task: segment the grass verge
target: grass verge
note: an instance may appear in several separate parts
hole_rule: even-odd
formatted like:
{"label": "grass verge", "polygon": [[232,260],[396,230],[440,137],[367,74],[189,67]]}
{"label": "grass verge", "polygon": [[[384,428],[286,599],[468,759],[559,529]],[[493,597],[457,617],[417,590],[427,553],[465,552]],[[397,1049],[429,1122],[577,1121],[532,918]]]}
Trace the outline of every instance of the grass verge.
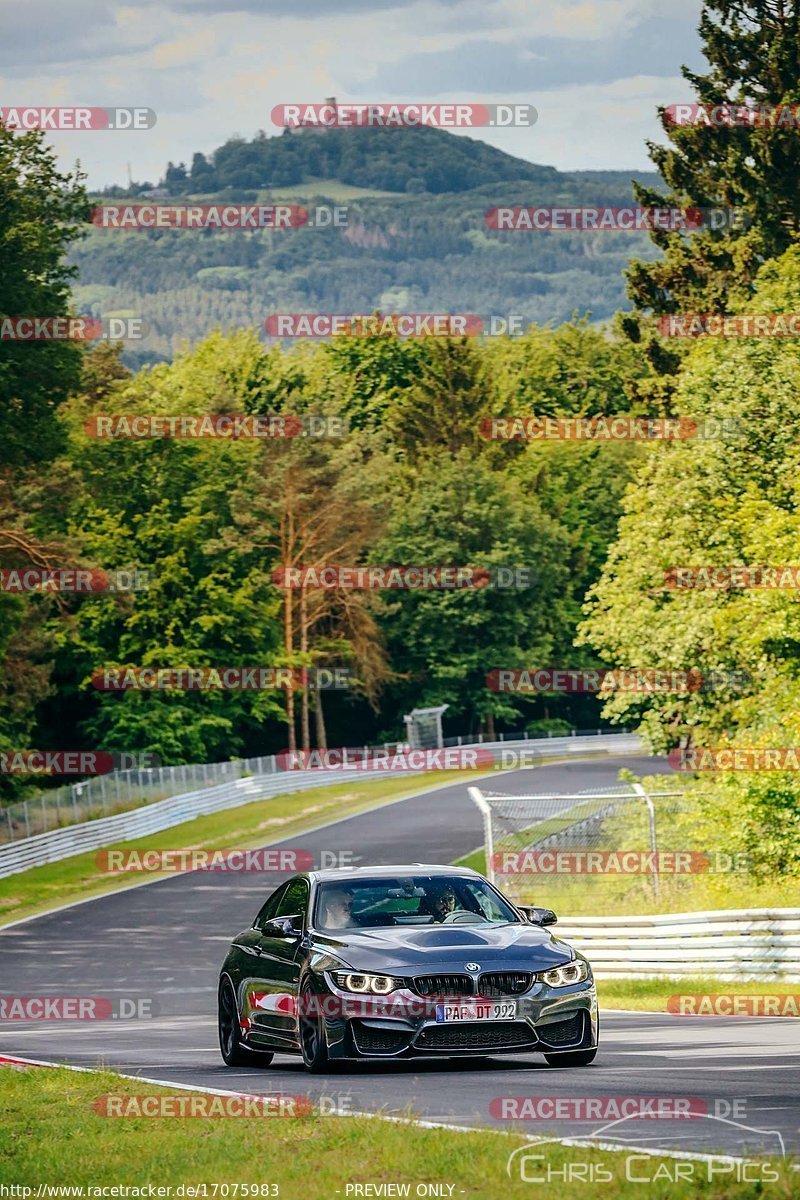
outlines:
{"label": "grass verge", "polygon": [[[264,799],[194,819],[146,837],[116,844],[130,850],[209,849],[255,848],[301,833],[317,825],[343,818],[440,785],[479,778],[473,770],[461,771],[440,771],[412,777],[347,782]],[[159,873],[136,872],[113,874],[100,872],[96,859],[97,851],[91,851],[0,879],[0,928],[11,921],[41,913],[61,904],[97,896],[159,877]]]}
{"label": "grass verge", "polygon": [[[127,1187],[181,1187],[183,1196],[278,1196],[283,1200],[316,1200],[361,1195],[433,1195],[484,1200],[527,1198],[541,1194],[532,1177],[553,1176],[547,1194],[574,1200],[597,1194],[641,1200],[644,1175],[649,1200],[696,1195],[723,1200],[755,1196],[762,1189],[752,1182],[739,1183],[717,1162],[709,1183],[710,1163],[629,1157],[625,1154],[546,1143],[532,1151],[543,1158],[524,1164],[522,1178],[517,1154],[510,1176],[505,1172],[508,1156],[526,1139],[484,1131],[464,1133],[353,1117],[332,1116],[220,1118],[104,1117],[92,1107],[101,1096],[183,1095],[107,1073],[79,1074],[59,1069],[3,1069],[2,1118],[0,1129],[0,1184],[31,1188],[33,1198],[41,1184],[80,1188]],[[772,1195],[796,1195],[787,1164],[775,1159],[767,1166],[775,1172]],[[437,1185],[441,1190],[419,1191],[420,1185]],[[685,1173],[682,1182],[674,1182],[679,1168]],[[396,1188],[377,1190],[381,1184],[396,1184]]]}
{"label": "grass verge", "polygon": [[[786,996],[792,998],[793,1003],[779,1005],[784,1015],[791,1016],[796,1012],[800,1017],[800,988],[797,984],[773,983],[762,981],[725,981],[709,976],[680,979],[614,979],[597,981],[598,1000],[601,1008],[634,1010],[661,1013],[669,1012],[669,997],[718,995],[755,996],[761,999],[768,996]],[[687,1001],[686,1012],[692,1012],[692,1005]],[[703,1015],[702,1005],[698,1014]]]}
{"label": "grass verge", "polygon": [[[498,887],[519,903],[546,905],[565,917],[596,916],[600,914],[627,916],[731,909],[800,907],[800,877],[784,875],[762,882],[741,870],[722,874],[660,874],[658,878],[658,897],[654,893],[653,874],[525,874],[497,876]],[[482,848],[458,860],[458,864],[485,874],[486,858]]]}

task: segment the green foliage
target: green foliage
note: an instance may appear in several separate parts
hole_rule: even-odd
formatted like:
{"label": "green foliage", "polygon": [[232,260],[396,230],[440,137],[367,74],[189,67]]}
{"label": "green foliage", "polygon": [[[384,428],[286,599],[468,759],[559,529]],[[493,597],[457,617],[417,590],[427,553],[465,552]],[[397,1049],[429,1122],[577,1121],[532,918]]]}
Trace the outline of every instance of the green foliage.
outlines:
{"label": "green foliage", "polygon": [[386,533],[374,551],[374,562],[486,567],[491,573],[501,567],[528,567],[535,577],[532,586],[503,589],[491,586],[464,590],[435,590],[398,593],[386,602],[385,632],[391,660],[405,681],[393,691],[402,712],[416,706],[449,703],[448,717],[460,728],[490,715],[515,719],[517,706],[505,695],[487,690],[486,673],[496,667],[521,667],[550,660],[564,625],[563,595],[567,577],[564,532],[542,509],[535,495],[522,492],[511,476],[494,470],[486,460],[463,448],[455,451],[435,450],[414,468],[398,468]]}
{"label": "green foliage", "polygon": [[[61,550],[50,538],[53,512],[60,502],[59,489],[69,486],[52,462],[64,442],[57,416],[58,407],[79,382],[81,354],[75,342],[0,340],[0,421],[3,427],[0,448],[0,549],[5,567],[44,566]],[[70,282],[76,271],[64,263],[65,249],[75,240],[89,209],[79,173],[63,174],[56,169],[56,158],[39,132],[15,133],[0,125],[0,322],[3,318],[67,316],[70,309]],[[5,593],[0,596],[0,749],[30,746],[36,724],[36,707],[49,695],[53,647],[46,624],[54,602],[45,596],[28,601]],[[2,793],[13,793],[20,781],[3,775],[0,784]]]}
{"label": "green foliage", "polygon": [[[665,586],[665,572],[680,566],[779,566],[796,563],[799,539],[797,422],[800,417],[800,349],[793,338],[730,340],[706,338],[692,349],[678,381],[677,398],[682,413],[728,423],[729,436],[653,445],[624,498],[618,538],[612,546],[601,579],[592,590],[581,635],[605,661],[618,666],[699,671],[718,679],[719,687],[680,694],[616,693],[605,705],[604,714],[617,721],[640,720],[655,746],[663,748],[689,738],[703,746],[785,747],[797,744],[800,703],[800,614],[796,588],[677,589]],[[796,871],[800,854],[800,786],[794,773],[738,771],[711,776],[715,798],[710,818],[724,847],[749,853],[758,871]],[[794,312],[800,303],[800,249],[794,247],[759,272],[754,299],[744,309],[755,312]]]}
{"label": "green foliage", "polygon": [[566,736],[570,734],[571,728],[569,722],[559,718],[537,718],[527,723],[525,728],[527,732],[535,737],[539,737],[552,734],[554,736]]}
{"label": "green foliage", "polygon": [[[702,231],[688,235],[654,231],[651,239],[665,255],[654,262],[633,262],[629,270],[629,293],[638,308],[656,313],[736,311],[752,294],[756,274],[761,264],[787,250],[800,229],[800,198],[797,187],[800,151],[797,128],[790,126],[675,126],[663,107],[659,116],[670,145],[648,144],[651,159],[669,187],[666,196],[650,186],[635,186],[638,201],[653,206],[735,208],[744,219],[733,228]],[[800,101],[800,11],[794,0],[746,0],[745,4],[724,0],[706,0],[698,28],[710,69],[703,75],[683,67],[683,75],[693,87],[699,103],[709,109],[719,104],[794,106]]]}
{"label": "green foliage", "polygon": [[[381,128],[286,131],[282,136],[268,137],[262,133],[250,141],[234,137],[214,151],[210,163],[201,155],[195,154],[191,170],[191,184],[199,191],[218,191],[224,188],[270,188],[296,184],[315,177],[335,178],[352,185],[392,192],[456,192],[506,179],[554,179],[557,174],[553,168],[538,166],[513,157],[475,139],[454,136],[436,128]],[[181,185],[180,169],[170,163],[163,183]]]}
{"label": "green foliage", "polygon": [[[61,411],[67,451],[54,470],[61,503],[41,507],[43,527],[105,570],[132,568],[150,574],[147,589],[69,599],[61,610],[37,598],[8,601],[7,657],[19,622],[35,614],[51,650],[36,723],[28,711],[29,736],[44,741],[159,754],[166,762],[196,761],[281,749],[300,708],[288,710],[283,692],[157,691],[103,692],[90,683],[97,668],[129,666],[349,665],[357,682],[350,694],[328,693],[323,699],[331,744],[352,740],[350,725],[402,733],[402,714],[415,705],[447,701],[451,723],[461,729],[498,719],[519,728],[524,716],[554,717],[541,700],[489,692],[485,675],[494,666],[525,667],[567,662],[585,588],[598,575],[622,489],[638,457],[630,448],[486,442],[478,433],[481,417],[504,409],[505,397],[525,396],[525,407],[539,408],[521,382],[531,373],[544,382],[543,411],[562,412],[602,404],[614,388],[613,373],[636,359],[632,348],[608,343],[583,324],[555,330],[536,330],[517,342],[356,337],[292,350],[264,349],[253,333],[214,334],[194,350],[131,378],[112,347],[99,347],[84,357],[84,388]],[[271,581],[276,566],[329,562],[463,565],[531,570],[534,586],[377,594],[309,592],[304,609]],[[350,431],[340,438],[297,438],[269,441],[202,439],[97,439],[83,430],[87,419],[98,414],[216,414],[224,411],[336,416]],[[597,723],[581,705],[582,723]],[[286,630],[287,603],[291,609],[291,637]],[[569,701],[557,715],[570,720]]]}
{"label": "green foliage", "polygon": [[[125,361],[132,367],[172,358],[188,339],[195,344],[217,326],[226,329],[248,326],[263,330],[267,314],[287,312],[363,313],[395,311],[473,313],[485,318],[514,316],[540,325],[571,321],[575,313],[590,313],[593,321],[607,321],[626,303],[622,272],[632,254],[644,259],[655,256],[645,233],[500,232],[487,228],[486,211],[495,205],[622,205],[631,203],[631,178],[623,173],[592,172],[569,175],[515,159],[481,144],[436,130],[395,132],[355,130],[264,139],[267,145],[306,147],[311,179],[327,177],[323,150],[331,137],[351,138],[360,156],[373,133],[401,149],[408,176],[416,174],[414,150],[433,134],[443,163],[454,153],[460,162],[482,161],[483,151],[500,158],[486,182],[474,174],[464,176],[464,188],[378,195],[339,200],[322,184],[303,187],[304,205],[347,203],[346,226],[273,230],[195,232],[190,230],[122,231],[92,229],[72,257],[80,272],[82,292],[93,307],[101,298],[103,309],[131,309],[147,319],[148,337],[126,345]],[[276,180],[274,190],[256,193],[262,203],[298,198],[297,184],[287,192]],[[202,188],[202,202],[229,198],[213,187]],[[651,187],[660,182],[654,173],[638,176]]]}
{"label": "green foliage", "polygon": [[[65,266],[64,253],[80,232],[80,222],[88,219],[88,202],[79,173],[64,175],[57,170],[55,153],[47,147],[40,132],[17,133],[0,126],[0,317],[64,317],[70,310],[70,282],[77,269]],[[60,442],[54,412],[79,380],[80,354],[77,344],[63,341],[4,341],[0,341],[0,415],[3,431],[0,465],[16,467],[53,458]]]}
{"label": "green foliage", "polygon": [[[229,555],[218,534],[232,523],[230,507],[231,483],[253,461],[253,443],[196,439],[185,441],[99,441],[83,435],[82,426],[90,411],[85,399],[71,403],[67,415],[72,437],[71,448],[84,490],[66,518],[70,533],[81,540],[87,554],[106,568],[135,567],[149,574],[149,587],[136,593],[87,598],[78,611],[59,658],[59,670],[81,686],[82,727],[95,743],[108,748],[149,750],[169,761],[199,761],[229,757],[242,749],[244,733],[281,712],[276,696],[263,692],[103,693],[86,686],[92,671],[99,666],[134,665],[181,667],[256,665],[273,661],[278,640],[276,621],[278,605],[257,552]],[[252,369],[263,353],[249,334],[234,338],[212,337],[194,353],[119,386],[103,405],[105,412],[204,413],[246,410]]]}

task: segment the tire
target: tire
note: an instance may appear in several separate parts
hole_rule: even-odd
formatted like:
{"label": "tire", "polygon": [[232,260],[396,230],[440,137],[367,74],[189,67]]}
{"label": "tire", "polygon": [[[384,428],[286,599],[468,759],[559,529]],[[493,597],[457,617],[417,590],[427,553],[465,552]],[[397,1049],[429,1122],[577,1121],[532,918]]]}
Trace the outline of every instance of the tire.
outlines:
{"label": "tire", "polygon": [[597,1053],[597,1047],[586,1050],[571,1052],[547,1053],[543,1056],[549,1065],[557,1068],[588,1066],[593,1062]]}
{"label": "tire", "polygon": [[302,1059],[306,1070],[313,1074],[325,1073],[331,1067],[324,1027],[324,1022],[322,1016],[302,1016],[306,1008],[313,1010],[314,1005],[307,1005],[303,1003],[305,997],[315,995],[307,985],[300,989],[299,998],[299,1037]]}
{"label": "tire", "polygon": [[271,1052],[255,1052],[242,1045],[238,1013],[234,991],[230,980],[224,979],[220,984],[218,995],[218,1026],[220,1050],[223,1059],[227,1066],[233,1067],[244,1066],[269,1066],[274,1056]]}

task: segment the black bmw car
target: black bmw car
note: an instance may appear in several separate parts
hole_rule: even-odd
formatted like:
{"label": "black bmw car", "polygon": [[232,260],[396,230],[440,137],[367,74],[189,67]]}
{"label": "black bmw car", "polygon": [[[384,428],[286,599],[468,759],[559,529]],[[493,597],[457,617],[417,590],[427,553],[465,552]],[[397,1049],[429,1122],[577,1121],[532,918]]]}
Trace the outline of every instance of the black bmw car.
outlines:
{"label": "black bmw car", "polygon": [[218,996],[220,1047],[227,1065],[268,1065],[276,1052],[300,1054],[308,1070],[319,1073],[335,1060],[457,1056],[541,1052],[552,1066],[589,1065],[596,1055],[598,1035],[597,1001],[591,970],[586,959],[543,927],[557,920],[551,910],[515,907],[481,875],[468,869],[413,864],[401,866],[319,871],[296,875],[270,895],[250,927],[235,938],[221,969]]}

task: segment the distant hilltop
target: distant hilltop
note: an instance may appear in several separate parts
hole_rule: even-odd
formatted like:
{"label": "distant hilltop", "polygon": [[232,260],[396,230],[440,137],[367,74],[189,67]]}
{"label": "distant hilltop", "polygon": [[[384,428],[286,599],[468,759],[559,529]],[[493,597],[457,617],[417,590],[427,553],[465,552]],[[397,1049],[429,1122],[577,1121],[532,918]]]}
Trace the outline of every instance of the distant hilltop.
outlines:
{"label": "distant hilltop", "polygon": [[235,135],[209,155],[195,152],[190,165],[170,162],[158,184],[151,181],[108,189],[106,194],[136,196],[158,193],[150,198],[223,193],[227,188],[235,192],[285,188],[323,180],[386,193],[438,194],[464,192],[476,188],[514,181],[556,184],[561,176],[556,169],[512,156],[477,139],[427,126],[341,128],[326,126],[310,120],[271,136],[262,130],[250,141]]}

